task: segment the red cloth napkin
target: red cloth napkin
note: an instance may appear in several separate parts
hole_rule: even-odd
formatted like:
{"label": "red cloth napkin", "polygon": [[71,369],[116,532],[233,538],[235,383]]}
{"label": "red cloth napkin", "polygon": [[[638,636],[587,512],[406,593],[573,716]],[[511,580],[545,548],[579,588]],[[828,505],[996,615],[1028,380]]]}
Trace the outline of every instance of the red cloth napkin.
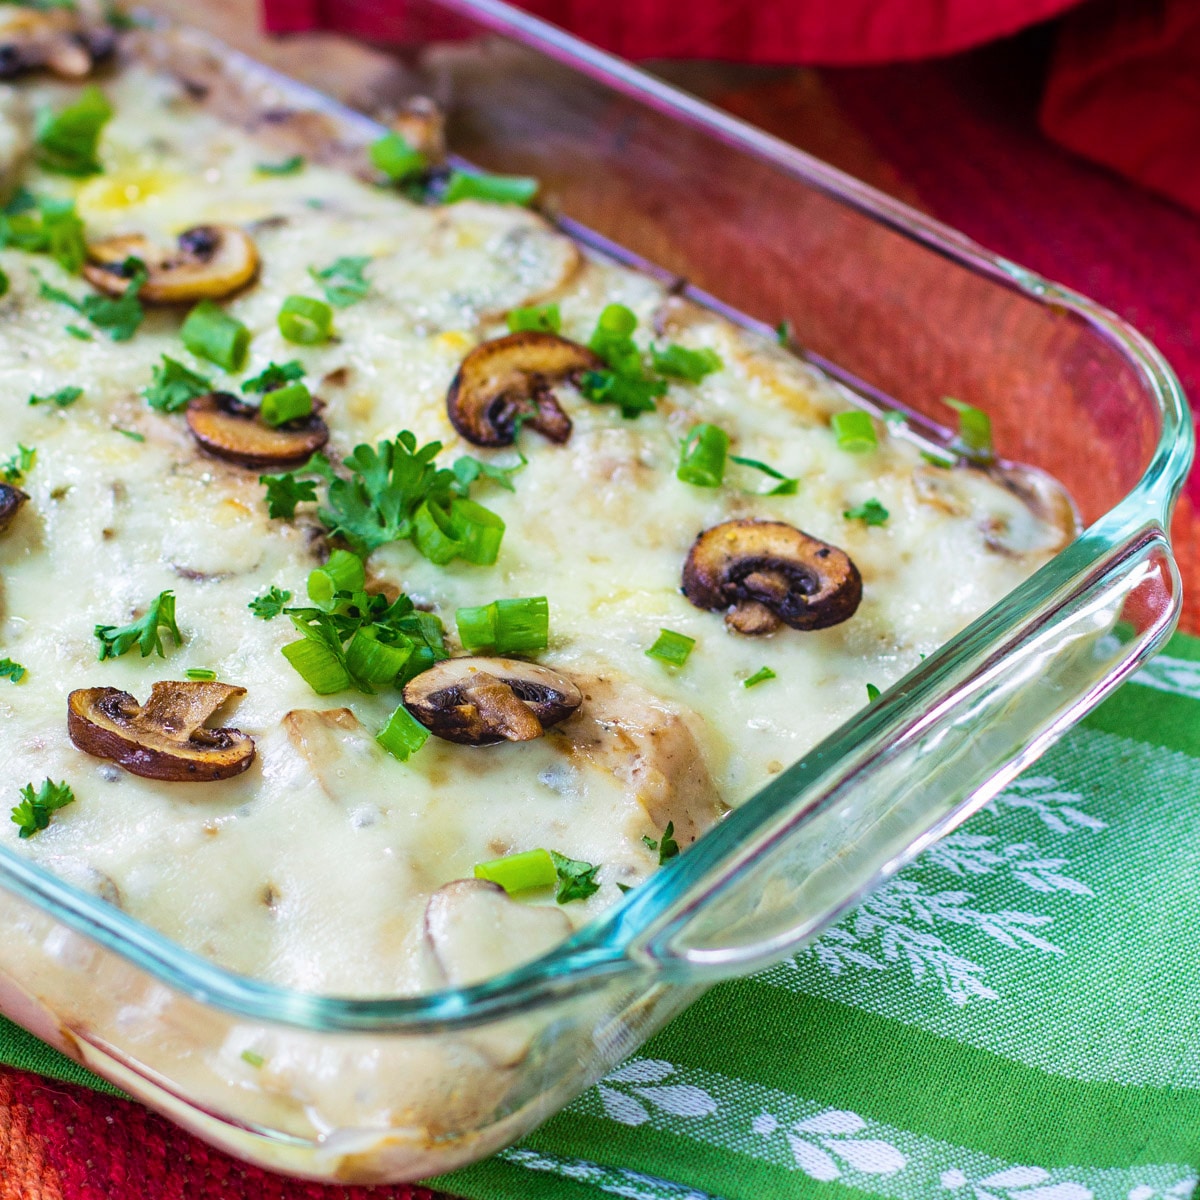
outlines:
{"label": "red cloth napkin", "polygon": [[[1075,7],[1080,0],[693,0],[682,7],[677,0],[523,0],[522,7],[626,58],[703,57],[763,63],[866,64],[939,56],[1001,37]],[[1067,15],[1043,100],[1042,125],[1060,143],[1200,212],[1200,4],[1195,0],[1096,0]],[[429,31],[405,0],[262,0],[267,29],[278,33],[327,28],[372,41],[406,43]]]}
{"label": "red cloth napkin", "polygon": [[1101,0],[1073,12],[1061,30],[1042,105],[1041,124],[1047,134],[1071,150],[1122,173],[1196,211],[1200,211],[1200,5],[1194,0]]}

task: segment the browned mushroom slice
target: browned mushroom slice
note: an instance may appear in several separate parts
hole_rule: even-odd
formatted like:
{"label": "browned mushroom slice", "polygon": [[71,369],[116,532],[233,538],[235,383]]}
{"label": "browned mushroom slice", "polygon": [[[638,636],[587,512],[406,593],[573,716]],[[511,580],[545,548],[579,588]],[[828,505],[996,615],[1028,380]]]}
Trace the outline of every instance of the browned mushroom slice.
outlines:
{"label": "browned mushroom slice", "polygon": [[447,397],[448,416],[455,429],[472,444],[483,446],[504,446],[513,443],[519,424],[526,423],[555,443],[565,442],[571,434],[571,422],[551,392],[554,386],[585,371],[601,369],[604,363],[588,348],[548,332],[523,331],[482,343],[467,355],[452,382]]}
{"label": "browned mushroom slice", "polygon": [[562,721],[578,708],[583,698],[575,684],[565,677],[542,666],[505,658],[461,657],[441,662],[412,679],[403,690],[404,703],[415,718],[438,737],[461,744],[487,745],[505,741],[525,741],[540,737],[546,727]]}
{"label": "browned mushroom slice", "polygon": [[175,251],[167,251],[140,235],[120,235],[89,243],[84,275],[97,289],[118,297],[127,290],[130,272],[126,265],[129,258],[141,260],[148,275],[139,293],[140,300],[155,303],[178,303],[226,297],[251,282],[257,274],[259,261],[254,241],[243,231],[230,226],[206,225],[192,228],[180,234]]}
{"label": "browned mushroom slice", "polygon": [[477,879],[460,879],[444,885],[431,895],[425,914],[425,935],[447,984],[464,987],[496,975],[545,954],[573,932],[568,916],[556,908],[518,903],[509,898],[500,886]]}
{"label": "browned mushroom slice", "polygon": [[44,10],[6,5],[0,11],[0,78],[9,79],[26,71],[45,67],[60,76],[74,79],[87,75],[95,63],[111,53],[115,39],[112,29],[106,25],[94,25],[71,6],[52,7]]}
{"label": "browned mushroom slice", "polygon": [[328,443],[329,429],[315,411],[310,415],[274,428],[262,420],[258,409],[244,403],[230,393],[210,393],[189,401],[186,417],[190,431],[200,446],[213,456],[250,468],[274,468],[301,464]]}
{"label": "browned mushroom slice", "polygon": [[108,686],[74,690],[68,697],[68,734],[77,748],[89,754],[116,762],[132,774],[171,782],[224,780],[247,770],[256,755],[253,739],[236,729],[206,727],[206,722],[231,699],[244,695],[246,689],[218,682],[156,682],[144,707],[130,694]]}
{"label": "browned mushroom slice", "polygon": [[20,508],[29,498],[27,494],[20,489],[10,485],[0,483],[0,533],[5,532],[13,522]]}
{"label": "browned mushroom slice", "polygon": [[845,621],[856,612],[862,596],[862,580],[857,568],[845,552],[781,522],[733,520],[711,528],[698,537],[689,552],[682,575],[683,592],[692,604],[705,610],[727,610],[726,623],[743,634],[771,633],[783,623],[800,630],[822,629]]}
{"label": "browned mushroom slice", "polygon": [[430,98],[423,96],[413,96],[405,102],[392,120],[391,125],[413,148],[425,155],[430,166],[440,166],[446,157],[446,144],[443,115],[438,105]]}

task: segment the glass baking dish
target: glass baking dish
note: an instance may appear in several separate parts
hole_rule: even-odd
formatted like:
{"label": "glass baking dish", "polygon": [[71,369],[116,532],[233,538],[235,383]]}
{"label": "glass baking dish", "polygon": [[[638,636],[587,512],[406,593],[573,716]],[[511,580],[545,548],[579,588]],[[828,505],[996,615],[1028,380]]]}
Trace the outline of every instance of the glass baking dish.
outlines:
{"label": "glass baking dish", "polygon": [[[592,246],[677,281],[677,289],[763,332],[789,320],[796,348],[874,409],[900,409],[933,442],[950,438],[931,416],[947,393],[988,409],[1005,456],[1054,472],[1073,494],[1087,529],[1041,570],[609,912],[546,957],[472,988],[406,998],[349,999],[284,990],[229,973],[9,852],[0,849],[0,1011],[143,1101],[222,1148],[271,1168],[320,1180],[363,1183],[420,1179],[473,1161],[520,1137],[610,1068],[715,980],[751,971],[794,951],[922,849],[982,805],[1165,641],[1179,612],[1179,581],[1165,529],[1192,456],[1191,420],[1178,383],[1155,348],[1107,311],[985,251],[957,233],[793,149],[495,0],[407,0],[405,63],[415,86],[446,105],[455,151],[481,167],[538,175],[565,228]],[[151,34],[166,67],[223,77],[239,111],[317,110],[343,147],[378,137],[379,126],[195,33]]]}

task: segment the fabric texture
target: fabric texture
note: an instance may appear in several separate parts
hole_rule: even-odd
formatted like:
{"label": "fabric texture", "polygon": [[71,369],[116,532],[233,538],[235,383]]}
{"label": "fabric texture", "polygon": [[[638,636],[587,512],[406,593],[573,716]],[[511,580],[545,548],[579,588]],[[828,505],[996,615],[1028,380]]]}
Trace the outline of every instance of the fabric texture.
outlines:
{"label": "fabric texture", "polygon": [[[775,1196],[864,1196],[914,1200],[1187,1200],[1200,1167],[1200,1042],[1195,1029],[1200,969],[1195,862],[1200,855],[1200,640],[1181,637],[990,805],[928,851],[801,954],[748,979],[716,987],[624,1064],[516,1148],[436,1182],[458,1194],[488,1200],[617,1195],[637,1200],[755,1200]],[[10,1025],[0,1026],[0,1059],[86,1081],[87,1076]],[[222,1161],[225,1177],[262,1182],[263,1174]]]}
{"label": "fabric texture", "polygon": [[[523,0],[518,6],[610,51],[631,58],[666,57],[702,57],[762,63],[855,64],[903,60],[951,53],[1006,35],[1059,14],[1081,0],[755,0],[699,0],[683,8],[674,0]],[[382,41],[408,42],[424,20],[419,0],[262,0],[268,29],[280,33],[321,27]]]}

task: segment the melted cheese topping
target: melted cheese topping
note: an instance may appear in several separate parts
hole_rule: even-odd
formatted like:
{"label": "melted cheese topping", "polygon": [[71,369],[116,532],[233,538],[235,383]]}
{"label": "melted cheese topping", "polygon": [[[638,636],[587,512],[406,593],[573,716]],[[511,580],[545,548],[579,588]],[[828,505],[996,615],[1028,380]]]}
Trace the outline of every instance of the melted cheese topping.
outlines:
{"label": "melted cheese topping", "polygon": [[[431,960],[422,919],[430,893],[487,858],[542,845],[601,866],[599,893],[555,911],[580,925],[657,867],[651,840],[672,820],[684,844],[866,704],[868,682],[883,689],[1025,577],[1061,544],[1062,534],[984,473],[930,469],[912,444],[880,433],[874,453],[840,451],[827,421],[847,400],[809,367],[716,318],[696,313],[672,339],[717,350],[725,366],[695,386],[674,383],[656,411],[632,421],[561,388],[575,431],[563,447],[526,432],[515,493],[482,484],[476,493],[508,526],[496,566],[432,565],[404,541],[375,552],[369,573],[439,613],[452,633],[456,606],[545,593],[551,608],[551,645],[540,661],[577,679],[588,698],[579,716],[535,743],[476,749],[433,740],[403,765],[373,743],[398,695],[316,697],[279,653],[296,635],[286,619],[256,620],[246,604],[273,584],[301,599],[315,559],[311,505],[294,522],[269,520],[257,474],[201,455],[180,416],[155,413],[139,395],[163,353],[190,363],[228,391],[271,361],[301,360],[332,431],[331,458],[408,429],[457,453],[514,461],[461,443],[446,418],[445,390],[467,350],[502,331],[506,310],[552,297],[561,305],[564,335],[585,342],[604,304],[621,301],[637,312],[644,341],[667,297],[652,279],[590,260],[530,211],[475,203],[423,208],[336,171],[311,165],[292,177],[254,171],[273,152],[193,106],[173,82],[134,68],[106,88],[117,111],[101,142],[106,174],[81,183],[31,174],[34,190],[74,195],[90,237],[138,231],[165,243],[197,223],[238,223],[252,232],[263,262],[258,282],[226,305],[254,334],[246,369],[233,377],[191,359],[179,342],[180,313],[153,308],[131,342],[79,341],[64,330],[77,315],[38,294],[38,276],[79,296],[87,289],[46,257],[0,251],[12,288],[1,301],[0,382],[4,395],[0,456],[20,443],[37,448],[27,505],[0,544],[4,588],[0,651],[29,668],[18,687],[0,681],[0,738],[11,802],[27,780],[67,779],[78,799],[27,841],[5,820],[0,841],[231,969],[297,988],[341,994],[405,994],[446,982],[446,966]],[[736,516],[781,520],[846,549],[864,576],[864,601],[853,619],[823,632],[741,637],[679,594],[681,564],[699,531]],[[66,736],[66,694],[77,687],[112,685],[145,700],[153,681],[182,678],[187,667],[209,667],[248,694],[224,721],[255,737],[259,757],[249,773],[217,784],[156,784],[79,752]],[[335,313],[335,339],[314,348],[284,342],[274,320],[287,294],[319,295],[308,273],[342,255],[370,255],[368,297]],[[734,453],[765,461],[802,482],[795,496],[763,496],[764,477],[731,466],[726,487],[702,490],[675,479],[680,439],[700,420],[729,430]],[[98,661],[94,625],[126,623],[163,589],[174,589],[184,644],[159,657]],[[686,668],[674,672],[644,655],[663,626],[697,639]],[[842,514],[873,497],[891,513],[886,525],[871,528]],[[85,395],[66,410],[26,403],[70,384]],[[33,103],[62,103],[72,91],[42,82],[26,88]],[[742,682],[766,664],[777,678],[749,690]]]}

